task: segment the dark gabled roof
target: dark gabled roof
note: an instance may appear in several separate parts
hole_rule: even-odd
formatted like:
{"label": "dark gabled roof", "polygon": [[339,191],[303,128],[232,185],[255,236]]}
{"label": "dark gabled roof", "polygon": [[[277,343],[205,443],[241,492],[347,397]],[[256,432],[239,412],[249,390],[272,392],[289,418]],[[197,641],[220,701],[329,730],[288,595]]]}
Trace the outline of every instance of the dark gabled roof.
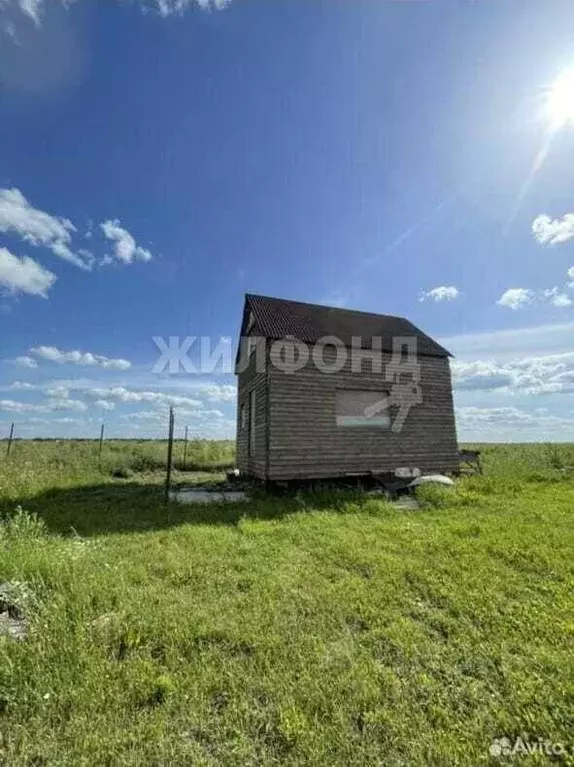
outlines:
{"label": "dark gabled roof", "polygon": [[242,334],[246,332],[246,327],[249,311],[253,313],[254,323],[253,334],[272,339],[281,339],[287,336],[292,336],[304,342],[313,343],[326,336],[337,336],[346,346],[351,346],[352,336],[361,336],[363,347],[371,347],[372,337],[381,337],[383,350],[392,351],[392,337],[397,336],[416,336],[418,354],[430,356],[452,356],[448,351],[405,318],[311,304],[251,294],[246,294]]}

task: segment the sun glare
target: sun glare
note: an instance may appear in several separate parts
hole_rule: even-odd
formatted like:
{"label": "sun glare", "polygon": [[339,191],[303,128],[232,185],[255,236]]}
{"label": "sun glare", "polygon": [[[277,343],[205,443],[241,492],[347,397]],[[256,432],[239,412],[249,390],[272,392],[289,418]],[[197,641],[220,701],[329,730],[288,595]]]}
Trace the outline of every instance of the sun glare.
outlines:
{"label": "sun glare", "polygon": [[550,120],[555,128],[559,128],[570,122],[574,122],[574,68],[562,73],[550,88],[548,93],[547,108],[547,112]]}

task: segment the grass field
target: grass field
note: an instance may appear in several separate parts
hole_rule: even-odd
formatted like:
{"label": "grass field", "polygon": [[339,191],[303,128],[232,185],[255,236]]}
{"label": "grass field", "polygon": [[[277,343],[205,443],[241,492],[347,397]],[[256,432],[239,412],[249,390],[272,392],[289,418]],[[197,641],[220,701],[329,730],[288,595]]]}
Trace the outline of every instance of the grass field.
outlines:
{"label": "grass field", "polygon": [[[425,489],[420,510],[401,511],[382,500],[353,494],[320,493],[277,498],[258,494],[247,504],[202,507],[162,505],[164,443],[107,443],[100,466],[95,443],[16,443],[9,461],[0,457],[0,581],[15,583],[30,629],[23,643],[0,637],[0,763],[8,765],[296,765],[469,765],[510,763],[488,753],[493,737],[522,735],[531,742],[547,739],[570,749],[559,762],[574,765],[574,471],[574,445],[484,446],[485,476],[460,479],[455,490]],[[233,460],[231,443],[193,443],[188,456],[190,468],[215,470]],[[218,474],[175,471],[175,482],[212,481]],[[528,764],[547,764],[547,756],[516,757]]]}

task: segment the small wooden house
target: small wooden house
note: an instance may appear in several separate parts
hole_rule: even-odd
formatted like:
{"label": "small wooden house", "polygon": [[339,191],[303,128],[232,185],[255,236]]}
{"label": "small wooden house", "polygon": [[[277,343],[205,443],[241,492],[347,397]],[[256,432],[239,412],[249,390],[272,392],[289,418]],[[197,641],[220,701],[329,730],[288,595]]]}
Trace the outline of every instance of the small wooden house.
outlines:
{"label": "small wooden house", "polygon": [[331,478],[375,474],[408,475],[408,471],[450,472],[458,469],[458,452],[448,351],[406,319],[247,294],[245,300],[236,364],[238,382],[237,437],[237,466],[242,473],[270,481]]}

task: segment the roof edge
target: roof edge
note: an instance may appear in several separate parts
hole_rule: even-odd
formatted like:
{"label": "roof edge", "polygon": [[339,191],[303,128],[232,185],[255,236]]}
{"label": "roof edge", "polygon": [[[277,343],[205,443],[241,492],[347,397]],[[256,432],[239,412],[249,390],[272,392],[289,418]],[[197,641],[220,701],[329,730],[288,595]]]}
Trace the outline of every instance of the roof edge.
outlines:
{"label": "roof edge", "polygon": [[[398,315],[383,314],[342,307],[337,307],[314,303],[276,297],[253,293],[245,293],[243,314],[240,337],[243,333],[246,317],[245,317],[247,306],[257,316],[257,311],[256,300],[259,299],[287,304],[295,304],[299,306],[308,307],[330,311],[343,312],[374,318],[388,318],[408,323],[418,335],[427,339],[437,348],[436,353],[426,352],[417,352],[420,356],[442,358],[454,358],[454,356],[450,351],[440,344],[431,336],[426,333],[404,316]],[[263,337],[275,340],[280,340],[284,338],[284,335],[277,335],[267,334]],[[306,343],[316,343],[316,341],[303,341]],[[346,348],[353,348],[346,344],[345,344]]]}
{"label": "roof edge", "polygon": [[361,310],[344,307],[301,301],[297,300],[280,298],[275,296],[269,296],[261,294],[245,293],[245,301],[255,298],[288,303],[293,304],[336,311],[349,312],[375,317],[386,317],[411,322],[407,318],[401,315],[382,314],[375,312],[368,312]]}

